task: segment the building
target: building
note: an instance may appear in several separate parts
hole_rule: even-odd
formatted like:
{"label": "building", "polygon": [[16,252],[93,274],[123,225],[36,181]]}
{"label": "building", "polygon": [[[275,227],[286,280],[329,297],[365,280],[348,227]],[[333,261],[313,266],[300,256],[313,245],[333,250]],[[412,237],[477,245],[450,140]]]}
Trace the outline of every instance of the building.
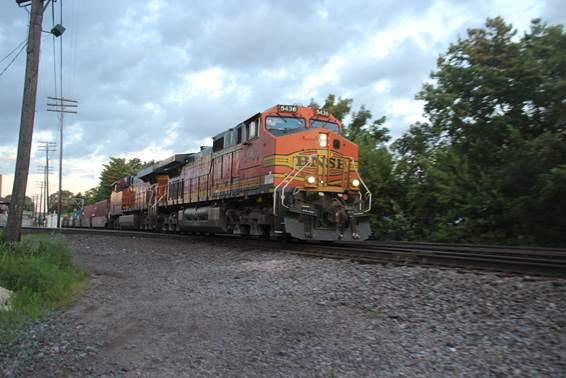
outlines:
{"label": "building", "polygon": [[0,227],[2,227],[6,225],[7,219],[7,215],[9,204],[2,196],[2,175],[0,175]]}

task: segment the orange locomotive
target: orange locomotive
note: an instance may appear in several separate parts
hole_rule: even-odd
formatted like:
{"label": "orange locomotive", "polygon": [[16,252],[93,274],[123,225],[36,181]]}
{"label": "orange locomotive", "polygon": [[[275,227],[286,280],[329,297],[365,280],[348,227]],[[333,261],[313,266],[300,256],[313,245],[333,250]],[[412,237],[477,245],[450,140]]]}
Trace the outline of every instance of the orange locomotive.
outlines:
{"label": "orange locomotive", "polygon": [[117,228],[165,231],[182,231],[232,233],[247,236],[285,236],[305,240],[366,240],[371,232],[366,214],[371,208],[371,194],[357,171],[358,147],[342,135],[340,122],[326,111],[295,105],[277,105],[214,137],[212,147],[202,147],[198,153],[177,154],[115,184],[110,200],[108,226]]}

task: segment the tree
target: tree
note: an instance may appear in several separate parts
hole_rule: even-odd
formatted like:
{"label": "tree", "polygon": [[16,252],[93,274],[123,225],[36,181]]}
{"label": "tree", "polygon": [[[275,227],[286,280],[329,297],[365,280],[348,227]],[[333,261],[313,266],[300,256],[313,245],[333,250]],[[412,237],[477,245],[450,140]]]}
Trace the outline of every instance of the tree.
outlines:
{"label": "tree", "polygon": [[[32,211],[34,207],[34,203],[30,197],[25,196],[24,201],[24,211]],[[12,195],[8,195],[4,198],[6,202],[10,202],[12,197]]]}
{"label": "tree", "polygon": [[561,26],[549,26],[535,19],[528,33],[519,38],[513,28],[498,17],[487,21],[484,28],[469,30],[466,38],[452,45],[438,60],[438,69],[432,74],[433,82],[424,85],[417,98],[425,101],[425,112],[428,122],[414,125],[393,145],[399,161],[396,170],[405,187],[404,212],[411,214],[413,236],[424,239],[551,244],[566,244],[564,217],[557,215],[566,213],[564,201],[557,200],[564,191],[561,186],[566,158],[566,35]]}
{"label": "tree", "polygon": [[154,161],[144,162],[137,158],[134,158],[129,160],[122,158],[111,157],[109,162],[103,165],[103,169],[100,176],[96,194],[93,198],[94,202],[109,198],[112,188],[112,183],[113,183],[127,176],[135,175],[142,169],[156,163]]}
{"label": "tree", "polygon": [[[75,202],[75,195],[70,191],[66,190],[62,190],[61,203],[62,201],[62,212],[67,213],[72,211],[79,207],[80,203]],[[49,196],[49,212],[57,212],[58,208],[59,190]]]}
{"label": "tree", "polygon": [[318,109],[323,109],[329,111],[334,117],[343,122],[345,117],[350,113],[353,101],[354,100],[346,98],[338,97],[337,99],[335,94],[329,94],[325,100],[324,105],[321,107],[313,98],[308,106],[314,107]]}
{"label": "tree", "polygon": [[80,193],[76,195],[84,200],[84,205],[94,204],[96,201],[97,188],[95,187],[88,190],[83,194]]}

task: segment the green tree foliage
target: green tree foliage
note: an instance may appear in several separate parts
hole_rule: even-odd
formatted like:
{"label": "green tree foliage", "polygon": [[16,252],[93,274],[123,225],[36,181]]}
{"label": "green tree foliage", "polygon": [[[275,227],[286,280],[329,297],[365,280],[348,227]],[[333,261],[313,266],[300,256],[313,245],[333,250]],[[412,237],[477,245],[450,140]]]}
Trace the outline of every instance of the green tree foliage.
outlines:
{"label": "green tree foliage", "polygon": [[309,106],[319,109],[321,108],[330,112],[331,114],[342,122],[343,122],[345,117],[350,113],[353,101],[352,99],[337,97],[333,94],[329,94],[325,100],[324,104],[322,107],[318,104],[312,98]]}
{"label": "green tree foliage", "polygon": [[566,35],[561,26],[549,26],[537,20],[533,21],[529,32],[518,38],[512,27],[499,18],[487,20],[485,28],[468,30],[468,37],[450,46],[447,52],[438,59],[438,68],[432,75],[433,83],[425,84],[417,98],[425,101],[425,112],[428,122],[415,125],[393,145],[399,159],[395,172],[403,182],[403,207],[406,214],[410,214],[410,237],[429,240],[465,240],[469,241],[566,244],[566,212],[564,178],[566,159]]}
{"label": "green tree foliage", "polygon": [[[25,196],[24,203],[24,211],[32,211],[34,206],[34,203],[30,197]],[[10,202],[12,195],[10,195],[12,194],[8,195],[3,199],[7,202]]]}
{"label": "green tree foliage", "polygon": [[[65,190],[62,191],[62,212],[67,213],[79,208],[81,204],[80,201],[77,201],[75,196],[72,192]],[[49,196],[49,212],[55,212],[58,210],[59,190]]]}
{"label": "green tree foliage", "polygon": [[100,176],[96,194],[92,200],[94,202],[109,198],[112,188],[112,183],[113,183],[127,176],[135,175],[142,169],[154,164],[154,161],[144,162],[137,158],[130,159],[111,157],[109,162],[103,165],[103,169]]}
{"label": "green tree foliage", "polygon": [[83,194],[77,194],[77,197],[84,199],[84,203],[85,205],[94,204],[96,201],[97,189],[96,187],[88,190]]}

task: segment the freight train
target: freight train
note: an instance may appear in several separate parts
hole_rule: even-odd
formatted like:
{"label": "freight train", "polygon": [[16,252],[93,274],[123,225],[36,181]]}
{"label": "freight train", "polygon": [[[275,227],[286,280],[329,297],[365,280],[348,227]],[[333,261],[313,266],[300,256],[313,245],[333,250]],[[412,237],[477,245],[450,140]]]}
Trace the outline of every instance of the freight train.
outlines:
{"label": "freight train", "polygon": [[109,199],[83,208],[78,215],[68,220],[67,225],[78,227],[100,227],[167,232],[229,233],[244,236],[295,238],[302,240],[333,241],[366,240],[370,234],[368,214],[371,208],[372,196],[358,171],[358,146],[344,137],[341,123],[326,110],[296,105],[276,105],[215,136],[211,147],[201,147],[199,152],[177,154],[137,173],[115,182]]}

